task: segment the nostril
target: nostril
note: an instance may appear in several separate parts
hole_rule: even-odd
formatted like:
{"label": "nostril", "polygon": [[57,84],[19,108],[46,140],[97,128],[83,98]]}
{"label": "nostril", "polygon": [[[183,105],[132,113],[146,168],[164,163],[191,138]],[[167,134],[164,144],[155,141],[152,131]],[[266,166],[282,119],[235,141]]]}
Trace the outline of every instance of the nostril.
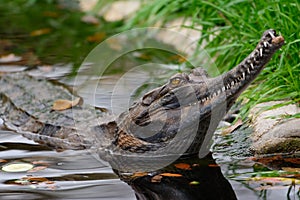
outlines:
{"label": "nostril", "polygon": [[135,124],[141,126],[145,126],[149,124],[150,122],[150,116],[148,110],[144,110],[141,114],[134,119]]}

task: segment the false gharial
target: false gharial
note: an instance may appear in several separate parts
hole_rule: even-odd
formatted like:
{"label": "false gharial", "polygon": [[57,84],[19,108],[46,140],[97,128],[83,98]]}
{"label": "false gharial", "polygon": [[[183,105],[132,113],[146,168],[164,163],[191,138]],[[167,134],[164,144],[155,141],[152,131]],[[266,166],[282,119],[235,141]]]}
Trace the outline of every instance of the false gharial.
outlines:
{"label": "false gharial", "polygon": [[179,73],[173,76],[163,85],[147,93],[133,104],[129,109],[118,116],[114,116],[84,104],[75,106],[71,109],[56,111],[51,110],[53,101],[57,99],[71,99],[75,96],[60,86],[51,84],[51,82],[22,73],[5,74],[0,76],[0,96],[1,101],[0,116],[4,121],[6,127],[40,143],[59,150],[72,149],[93,149],[98,151],[103,158],[111,163],[113,167],[120,168],[118,162],[129,164],[135,156],[140,160],[148,156],[149,162],[156,157],[168,158],[179,155],[194,155],[202,152],[206,154],[211,136],[226,113],[234,103],[237,98],[257,76],[275,53],[284,43],[284,38],[277,35],[274,30],[266,30],[255,49],[239,64],[228,72],[216,77],[208,77],[205,71],[201,68],[195,68],[189,73]]}

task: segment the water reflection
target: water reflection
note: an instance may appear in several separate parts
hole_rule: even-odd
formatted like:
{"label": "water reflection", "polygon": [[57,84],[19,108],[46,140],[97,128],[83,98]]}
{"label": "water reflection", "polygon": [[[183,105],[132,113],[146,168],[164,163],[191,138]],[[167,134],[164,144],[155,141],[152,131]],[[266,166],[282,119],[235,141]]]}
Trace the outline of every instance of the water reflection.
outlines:
{"label": "water reflection", "polygon": [[220,168],[216,163],[211,154],[210,154],[200,160],[197,155],[189,158],[181,158],[164,168],[154,172],[148,173],[144,173],[140,172],[128,175],[116,172],[120,177],[121,179],[129,184],[135,192],[137,199],[142,200],[147,200],[151,199],[156,200],[175,199],[188,200],[201,199],[205,200],[212,199],[226,200],[237,199],[232,187],[225,177],[223,175]]}

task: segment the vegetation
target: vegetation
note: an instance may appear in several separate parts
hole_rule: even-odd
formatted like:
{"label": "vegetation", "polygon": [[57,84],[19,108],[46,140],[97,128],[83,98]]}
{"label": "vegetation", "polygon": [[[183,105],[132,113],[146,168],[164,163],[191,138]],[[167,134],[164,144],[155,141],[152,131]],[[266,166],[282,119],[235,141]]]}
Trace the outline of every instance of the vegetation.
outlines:
{"label": "vegetation", "polygon": [[[300,58],[299,54],[300,44],[300,32],[299,19],[300,3],[296,1],[280,0],[275,1],[221,0],[214,1],[208,0],[154,0],[146,3],[125,25],[127,29],[138,26],[149,26],[153,25],[159,21],[168,22],[179,17],[192,20],[192,26],[185,27],[201,31],[202,35],[199,41],[199,45],[204,47],[211,57],[215,58],[215,62],[221,71],[226,71],[232,68],[242,60],[255,46],[264,30],[273,28],[279,31],[286,38],[286,43],[280,52],[276,54],[256,81],[255,87],[251,87],[243,94],[241,98],[246,99],[247,103],[242,111],[242,115],[246,116],[249,108],[258,103],[273,100],[287,99],[289,103],[300,103]],[[203,27],[200,29],[196,27]]]}
{"label": "vegetation", "polygon": [[85,23],[82,19],[86,14],[73,8],[69,8],[65,9],[61,7],[53,0],[45,0],[41,1],[31,0],[2,0],[0,6],[1,17],[0,18],[1,40],[8,40],[14,45],[10,45],[9,52],[0,52],[0,55],[6,53],[14,53],[20,55],[30,51],[37,55],[43,64],[67,63],[72,62],[77,66],[80,65],[83,60],[90,51],[98,44],[107,37],[116,33],[116,27],[122,26],[122,22],[109,23],[105,23],[102,17],[97,17],[98,23]]}
{"label": "vegetation", "polygon": [[[215,61],[221,72],[227,71],[237,64],[253,49],[264,30],[271,28],[278,30],[286,38],[286,44],[280,52],[276,54],[256,81],[255,86],[249,88],[241,97],[247,102],[242,111],[242,115],[246,116],[249,108],[258,103],[266,101],[286,99],[290,103],[300,103],[300,57],[299,53],[300,45],[300,32],[299,19],[300,3],[296,1],[280,0],[273,1],[233,0],[164,0],[142,1],[143,6],[130,18],[125,21],[107,22],[100,16],[97,23],[83,23],[82,18],[87,14],[77,10],[67,9],[60,9],[54,0],[41,1],[31,0],[3,0],[0,5],[1,19],[0,17],[1,39],[0,55],[3,55],[3,39],[8,39],[17,45],[11,45],[8,50],[19,55],[32,50],[44,63],[73,62],[77,67],[89,52],[104,39],[122,30],[126,30],[137,27],[144,27],[156,25],[159,21],[162,27],[168,22],[178,18],[188,19],[192,21],[191,25],[187,26],[183,24],[184,27],[200,31],[201,35],[199,46],[203,47]],[[113,0],[105,1],[99,1],[89,14],[95,15],[102,7],[114,2]]]}

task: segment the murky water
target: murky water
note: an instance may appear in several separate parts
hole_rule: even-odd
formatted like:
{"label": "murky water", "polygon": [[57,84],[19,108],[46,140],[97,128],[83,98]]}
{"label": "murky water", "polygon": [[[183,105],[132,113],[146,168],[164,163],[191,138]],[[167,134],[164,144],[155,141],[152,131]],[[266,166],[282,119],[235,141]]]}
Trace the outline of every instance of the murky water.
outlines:
{"label": "murky water", "polygon": [[[196,158],[188,161],[192,169],[175,170],[176,174],[181,174],[190,182],[176,181],[176,177],[165,177],[158,183],[152,182],[156,172],[140,175],[131,183],[131,187],[120,179],[113,171],[107,163],[100,160],[96,153],[88,151],[69,151],[57,152],[33,142],[16,133],[6,130],[2,126],[0,141],[0,166],[16,163],[29,163],[35,167],[31,170],[23,172],[10,172],[0,171],[0,199],[127,199],[136,199],[133,188],[140,194],[142,190],[160,194],[160,199],[169,199],[175,197],[168,194],[173,194],[180,199],[199,199],[198,195],[208,195],[204,199],[221,199],[224,195],[224,199],[299,199],[299,181],[285,174],[274,178],[265,179],[257,176],[258,171],[271,174],[272,170],[251,160],[251,154],[247,151],[249,143],[247,139],[250,130],[242,128],[229,135],[223,136],[219,130],[214,136],[213,157],[204,162]],[[86,102],[111,109],[112,102],[108,102],[108,97],[116,85],[116,81],[121,79],[117,76],[108,76],[102,79],[101,86],[96,90],[97,102],[89,101],[90,94],[87,89],[81,88],[78,93],[83,96]],[[115,105],[118,111],[127,106],[120,99],[128,98],[126,88],[119,88],[118,91],[126,91],[118,95],[114,103],[121,103]],[[60,67],[51,72],[47,71],[47,78],[55,78],[68,72],[69,67]],[[135,74],[141,75],[141,71],[134,71],[122,79],[129,85]],[[70,79],[62,77],[59,79],[66,84],[75,83]],[[31,71],[32,75],[42,75],[43,69],[36,71]],[[148,79],[153,72],[143,74],[144,80]],[[159,172],[174,172],[168,168]],[[139,87],[133,82],[132,88]],[[90,83],[94,85],[92,77]],[[162,66],[160,73],[164,70]],[[205,190],[206,194],[202,194]],[[164,191],[171,191],[170,193]]]}

